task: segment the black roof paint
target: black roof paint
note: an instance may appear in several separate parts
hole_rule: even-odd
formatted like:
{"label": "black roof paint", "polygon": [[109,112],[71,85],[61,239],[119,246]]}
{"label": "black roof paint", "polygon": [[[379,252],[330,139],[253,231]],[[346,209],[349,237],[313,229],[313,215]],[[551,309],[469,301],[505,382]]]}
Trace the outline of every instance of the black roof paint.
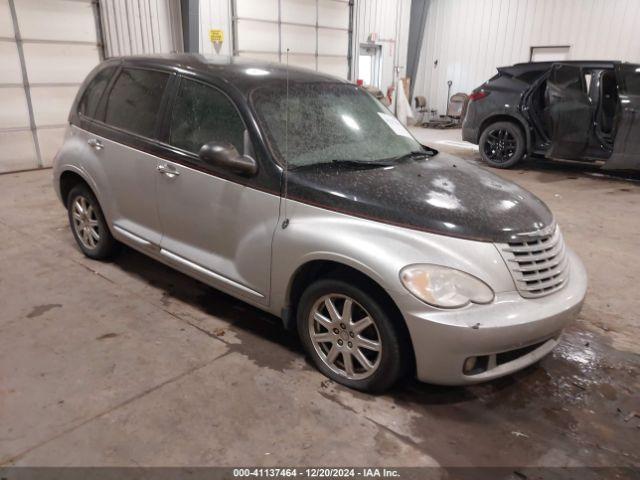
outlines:
{"label": "black roof paint", "polygon": [[[282,83],[286,82],[287,76],[291,82],[312,82],[349,83],[342,79],[310,70],[292,66],[287,67],[283,64],[263,61],[242,57],[237,57],[220,55],[216,56],[206,56],[199,54],[167,54],[161,55],[118,57],[108,60],[115,62],[121,62],[127,65],[148,68],[160,68],[184,74],[193,78],[225,84],[246,96],[256,87],[268,85],[273,82]],[[267,74],[261,74],[255,70],[263,70]]]}
{"label": "black roof paint", "polygon": [[[288,191],[290,199],[338,212],[398,226],[449,236],[489,242],[508,242],[518,234],[533,232],[553,224],[553,216],[544,203],[532,194],[513,183],[450,155],[440,154],[424,160],[412,160],[387,168],[355,168],[336,165],[326,165],[290,171]],[[191,54],[160,55],[113,58],[104,62],[92,72],[79,91],[78,99],[93,75],[106,66],[116,64],[135,67],[168,70],[218,86],[234,100],[245,117],[254,115],[247,99],[253,89],[287,81],[308,82],[348,83],[341,79],[304,69],[266,62],[226,56],[209,58]],[[265,181],[254,184],[254,179],[238,178],[202,167],[206,173],[276,194],[282,190],[282,169],[275,160],[255,119],[245,118],[254,131],[253,140],[260,143],[258,150],[263,151],[270,161],[259,175],[266,175]],[[139,139],[131,146],[182,164],[181,156],[170,152],[170,146],[157,145],[157,141]],[[110,135],[108,126],[96,126],[85,120],[81,127],[106,136]],[[113,138],[126,144],[128,135],[119,134]],[[269,75],[255,75],[250,69],[265,70]],[[73,111],[70,120],[75,123]]]}

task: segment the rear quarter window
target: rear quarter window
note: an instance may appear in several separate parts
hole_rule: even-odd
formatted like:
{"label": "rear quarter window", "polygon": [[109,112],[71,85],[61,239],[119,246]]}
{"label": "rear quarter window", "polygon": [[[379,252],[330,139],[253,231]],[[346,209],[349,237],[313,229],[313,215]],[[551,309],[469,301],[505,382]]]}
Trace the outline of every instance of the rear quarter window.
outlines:
{"label": "rear quarter window", "polygon": [[117,67],[115,66],[105,68],[96,74],[83,93],[77,109],[79,114],[91,118],[95,118],[96,110],[104,92],[115,72]]}

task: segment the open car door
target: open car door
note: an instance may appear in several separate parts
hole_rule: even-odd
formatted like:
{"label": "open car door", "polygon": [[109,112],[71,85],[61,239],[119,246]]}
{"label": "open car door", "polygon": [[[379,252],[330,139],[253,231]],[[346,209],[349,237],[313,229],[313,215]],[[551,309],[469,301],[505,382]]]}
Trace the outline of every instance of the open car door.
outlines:
{"label": "open car door", "polygon": [[550,148],[547,152],[547,156],[568,159],[580,159],[588,147],[593,128],[593,105],[587,93],[585,76],[579,66],[558,63],[553,65],[549,74],[545,95],[547,115],[551,142]]}
{"label": "open car door", "polygon": [[640,170],[640,65],[624,63],[616,66],[616,79],[618,83],[619,113],[615,134],[613,153],[602,169],[615,170]]}

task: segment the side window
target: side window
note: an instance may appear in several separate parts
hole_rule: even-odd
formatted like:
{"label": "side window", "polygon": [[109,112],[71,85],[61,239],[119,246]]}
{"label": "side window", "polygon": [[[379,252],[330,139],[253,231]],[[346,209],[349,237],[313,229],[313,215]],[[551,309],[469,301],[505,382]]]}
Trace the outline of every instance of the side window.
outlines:
{"label": "side window", "polygon": [[160,105],[162,96],[170,74],[155,71],[125,68],[120,73],[109,95],[106,106],[105,123],[147,137],[154,137],[156,120]]}
{"label": "side window", "polygon": [[225,95],[214,88],[183,78],[180,83],[180,87],[174,104],[170,124],[170,144],[177,147],[197,154],[202,146],[211,141],[228,142],[234,145],[239,152],[243,154],[243,137],[245,126],[235,107]]}
{"label": "side window", "polygon": [[78,113],[90,118],[94,118],[97,106],[103,94],[117,67],[113,66],[102,70],[97,74],[86,88],[78,105]]}
{"label": "side window", "polygon": [[640,65],[631,64],[629,65],[624,65],[622,69],[622,75],[623,81],[622,88],[625,94],[630,95],[640,95]]}

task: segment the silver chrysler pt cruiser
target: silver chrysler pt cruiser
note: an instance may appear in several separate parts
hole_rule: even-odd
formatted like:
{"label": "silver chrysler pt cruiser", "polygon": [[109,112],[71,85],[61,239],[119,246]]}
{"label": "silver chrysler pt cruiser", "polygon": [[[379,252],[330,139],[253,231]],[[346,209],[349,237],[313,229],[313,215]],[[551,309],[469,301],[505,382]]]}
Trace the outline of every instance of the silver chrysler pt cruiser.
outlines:
{"label": "silver chrysler pt cruiser", "polygon": [[425,382],[454,385],[480,382],[507,375],[539,360],[557,345],[563,327],[579,312],[588,285],[583,264],[566,245],[550,211],[540,200],[522,188],[463,161],[419,144],[385,108],[362,89],[341,80],[306,70],[225,57],[210,59],[197,55],[113,58],[94,68],[81,88],[71,110],[65,142],[54,160],[54,186],[67,211],[72,232],[85,256],[106,259],[121,242],[235,297],[282,318],[285,327],[297,330],[306,351],[320,371],[335,381],[364,391],[382,391],[410,372]]}

